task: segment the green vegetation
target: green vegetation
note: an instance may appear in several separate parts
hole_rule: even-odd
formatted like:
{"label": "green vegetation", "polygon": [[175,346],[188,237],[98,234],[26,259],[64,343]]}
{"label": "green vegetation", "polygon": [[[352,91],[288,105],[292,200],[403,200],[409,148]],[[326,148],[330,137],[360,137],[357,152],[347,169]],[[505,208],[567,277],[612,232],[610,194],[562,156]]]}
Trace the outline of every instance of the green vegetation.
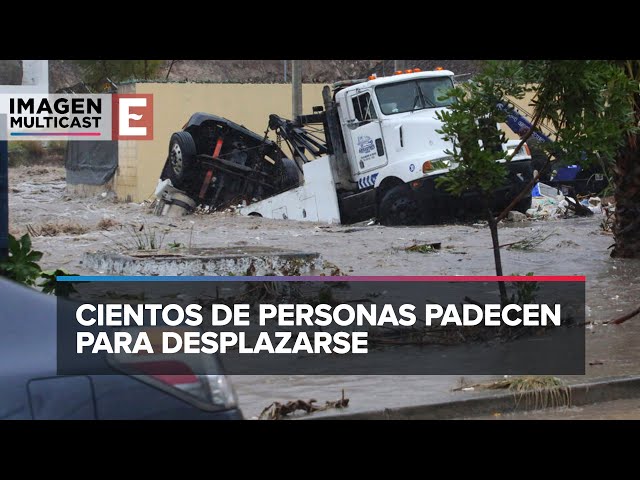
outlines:
{"label": "green vegetation", "polygon": [[[556,131],[553,144],[542,144],[548,158],[543,170],[548,168],[553,157],[560,162],[575,163],[579,159],[582,164],[615,158],[628,136],[637,134],[637,120],[640,116],[640,99],[637,79],[612,62],[594,61],[527,60],[523,61],[492,61],[485,64],[483,70],[470,82],[454,87],[448,94],[456,100],[449,110],[437,114],[444,124],[440,131],[445,139],[453,142],[453,148],[447,152],[460,165],[439,180],[439,184],[452,194],[459,196],[467,192],[478,192],[483,196],[493,244],[496,275],[503,276],[497,224],[529,193],[537,178],[533,179],[503,212],[492,212],[489,207],[493,191],[502,184],[506,175],[506,165],[495,161],[505,156],[501,146],[506,140],[503,133],[498,131],[496,124],[505,121],[505,114],[497,106],[498,101],[510,97],[521,100],[527,91],[534,91],[532,124],[534,129],[544,124]],[[640,193],[637,187],[629,193],[636,212],[640,201]],[[640,178],[640,153],[636,151],[635,158],[634,183]],[[640,226],[634,230],[637,240],[635,244],[640,254]],[[506,301],[506,287],[500,282],[501,301]],[[628,215],[628,222],[640,223],[636,216]],[[533,131],[529,131],[520,142],[525,142]],[[640,77],[640,66],[635,72],[636,77]],[[631,102],[636,97],[639,102]]]}
{"label": "green vegetation", "polygon": [[516,407],[523,403],[523,407],[527,409],[535,409],[556,408],[571,405],[571,391],[562,380],[556,377],[546,376],[518,376],[478,386],[481,389],[499,390],[504,389],[513,393],[516,397]]}
{"label": "green vegetation", "polygon": [[[7,258],[0,261],[0,275],[25,285],[41,287],[44,293],[54,293],[61,296],[67,296],[74,291],[72,284],[57,281],[56,276],[65,276],[72,275],[60,269],[52,271],[43,271],[37,262],[42,258],[43,253],[32,249],[32,245],[31,240],[28,234],[23,235],[19,240],[9,234],[9,253]],[[37,283],[38,278],[43,280],[43,282]]]}
{"label": "green vegetation", "polygon": [[533,251],[542,243],[552,236],[557,234],[555,230],[550,233],[545,235],[543,232],[536,232],[529,235],[528,237],[510,244],[506,245],[507,249],[511,249],[525,251]]}
{"label": "green vegetation", "polygon": [[161,230],[154,226],[148,227],[144,224],[139,225],[141,226],[131,225],[120,226],[130,235],[121,241],[107,235],[102,232],[101,233],[124,251],[138,250],[139,251],[153,251],[161,249],[166,235],[170,229],[165,229]]}
{"label": "green vegetation", "polygon": [[69,273],[61,269],[57,269],[52,271],[44,271],[41,273],[41,277],[44,281],[37,285],[42,288],[42,292],[49,294],[53,293],[57,296],[63,297],[67,297],[72,293],[76,291],[71,282],[60,282],[56,280],[56,277],[61,276],[77,276],[77,275]]}
{"label": "green vegetation", "polygon": [[161,231],[154,227],[146,227],[144,224],[139,227],[128,225],[127,228],[131,235],[130,240],[137,250],[158,250],[162,248],[163,243],[166,233]]}
{"label": "green vegetation", "polygon": [[32,245],[31,240],[28,234],[23,235],[19,240],[10,234],[8,235],[8,246],[9,254],[7,258],[0,261],[0,274],[18,282],[28,285],[34,285],[36,281],[40,276],[42,272],[41,268],[37,263],[42,257],[44,253],[32,249]]}
{"label": "green vegetation", "polygon": [[464,378],[460,378],[460,386],[454,389],[454,391],[494,390],[505,390],[511,392],[514,397],[516,410],[520,407],[529,410],[564,407],[571,407],[571,388],[560,378],[549,376],[539,376],[528,375],[514,377],[506,376],[501,380],[487,382],[470,385],[466,383]]}
{"label": "green vegetation", "polygon": [[[510,298],[509,303],[521,305],[536,303],[536,294],[540,288],[538,282],[511,282],[516,291]],[[528,272],[525,276],[534,276],[534,272]],[[511,274],[514,276],[518,276],[518,274]]]}
{"label": "green vegetation", "polygon": [[52,141],[48,142],[32,141],[13,141],[8,143],[9,151],[9,167],[15,167],[25,165],[42,164],[56,161],[61,162],[64,157],[66,149],[66,141]]}
{"label": "green vegetation", "polygon": [[410,252],[414,252],[426,254],[427,253],[433,253],[441,248],[441,243],[418,244],[415,240],[412,245],[404,248],[405,251]]}
{"label": "green vegetation", "polygon": [[116,82],[139,79],[147,80],[155,78],[164,62],[163,60],[77,60],[76,62],[83,70],[84,81],[100,90],[100,83],[106,79]]}

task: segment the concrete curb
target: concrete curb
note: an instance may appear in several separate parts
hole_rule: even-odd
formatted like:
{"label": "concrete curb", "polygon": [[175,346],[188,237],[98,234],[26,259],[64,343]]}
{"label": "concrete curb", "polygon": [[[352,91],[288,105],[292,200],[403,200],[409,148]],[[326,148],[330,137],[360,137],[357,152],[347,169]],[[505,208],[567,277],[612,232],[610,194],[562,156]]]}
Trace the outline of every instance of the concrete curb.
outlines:
{"label": "concrete curb", "polygon": [[[490,415],[496,412],[507,413],[518,411],[529,411],[541,408],[540,403],[512,393],[503,393],[463,399],[449,402],[393,408],[388,408],[370,411],[350,413],[346,410],[340,414],[334,414],[304,417],[300,419],[306,420],[427,420],[456,419]],[[570,394],[570,406],[577,406],[608,401],[640,397],[640,376],[606,378],[586,383],[576,384],[568,386]]]}

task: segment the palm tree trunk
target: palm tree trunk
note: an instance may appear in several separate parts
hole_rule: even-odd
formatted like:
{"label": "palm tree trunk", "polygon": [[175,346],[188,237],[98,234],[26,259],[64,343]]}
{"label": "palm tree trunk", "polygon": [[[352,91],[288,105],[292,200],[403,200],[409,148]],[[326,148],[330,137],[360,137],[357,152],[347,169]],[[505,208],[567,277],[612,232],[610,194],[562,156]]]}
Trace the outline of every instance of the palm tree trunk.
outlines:
{"label": "palm tree trunk", "polygon": [[[611,257],[628,258],[640,258],[640,138],[635,134],[630,134],[626,146],[619,152],[614,170],[615,198],[616,203],[613,230],[615,238],[615,245],[611,253]],[[640,95],[636,94],[634,100],[634,109],[636,121],[640,121]]]}
{"label": "palm tree trunk", "polygon": [[637,145],[627,145],[618,156],[615,167],[614,180],[616,186],[614,195],[616,204],[613,231],[615,238],[615,245],[611,253],[611,257],[630,258],[640,258],[640,150]]}

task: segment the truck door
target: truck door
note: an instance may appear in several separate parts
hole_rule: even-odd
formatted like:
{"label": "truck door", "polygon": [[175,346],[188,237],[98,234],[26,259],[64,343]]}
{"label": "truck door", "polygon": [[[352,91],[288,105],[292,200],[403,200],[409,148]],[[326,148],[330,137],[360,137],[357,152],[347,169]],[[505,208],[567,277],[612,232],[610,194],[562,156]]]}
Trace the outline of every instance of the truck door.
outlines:
{"label": "truck door", "polygon": [[348,117],[344,125],[345,136],[347,141],[347,147],[354,174],[361,174],[381,167],[387,164],[387,157],[380,123],[374,102],[370,93],[356,90],[347,94],[347,107]]}

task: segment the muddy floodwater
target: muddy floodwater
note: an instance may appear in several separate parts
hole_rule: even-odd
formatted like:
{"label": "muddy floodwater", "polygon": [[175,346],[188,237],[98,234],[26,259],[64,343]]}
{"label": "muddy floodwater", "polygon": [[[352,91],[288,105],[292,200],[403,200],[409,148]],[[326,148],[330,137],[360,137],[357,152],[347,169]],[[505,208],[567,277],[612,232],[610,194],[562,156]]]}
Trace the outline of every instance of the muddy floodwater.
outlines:
{"label": "muddy floodwater", "polygon": [[[81,263],[84,252],[99,250],[116,250],[123,245],[133,245],[131,229],[144,225],[144,231],[162,234],[164,244],[187,245],[197,248],[266,247],[319,253],[324,263],[324,273],[348,275],[490,275],[494,273],[489,228],[481,223],[416,227],[388,227],[362,224],[345,226],[243,217],[227,213],[170,218],[154,217],[145,204],[115,203],[109,195],[86,199],[70,198],[65,193],[64,169],[45,167],[21,167],[10,170],[10,230],[17,235],[28,230],[44,235],[33,238],[34,247],[45,253],[41,263],[44,268],[61,268],[77,274],[99,274]],[[602,216],[585,217],[503,224],[499,230],[501,245],[533,237],[549,237],[532,250],[502,249],[504,274],[586,275],[587,326],[587,377],[597,377],[640,373],[640,317],[616,326],[601,323],[634,309],[640,300],[640,261],[611,259],[608,252],[614,238],[600,227]],[[272,376],[250,377],[233,377],[245,415],[252,418],[271,402],[314,398],[321,402],[339,399],[343,387],[351,400],[349,408],[353,410],[439,400],[450,397],[460,377],[322,376]],[[441,249],[427,253],[403,251],[414,243],[441,242]]]}

